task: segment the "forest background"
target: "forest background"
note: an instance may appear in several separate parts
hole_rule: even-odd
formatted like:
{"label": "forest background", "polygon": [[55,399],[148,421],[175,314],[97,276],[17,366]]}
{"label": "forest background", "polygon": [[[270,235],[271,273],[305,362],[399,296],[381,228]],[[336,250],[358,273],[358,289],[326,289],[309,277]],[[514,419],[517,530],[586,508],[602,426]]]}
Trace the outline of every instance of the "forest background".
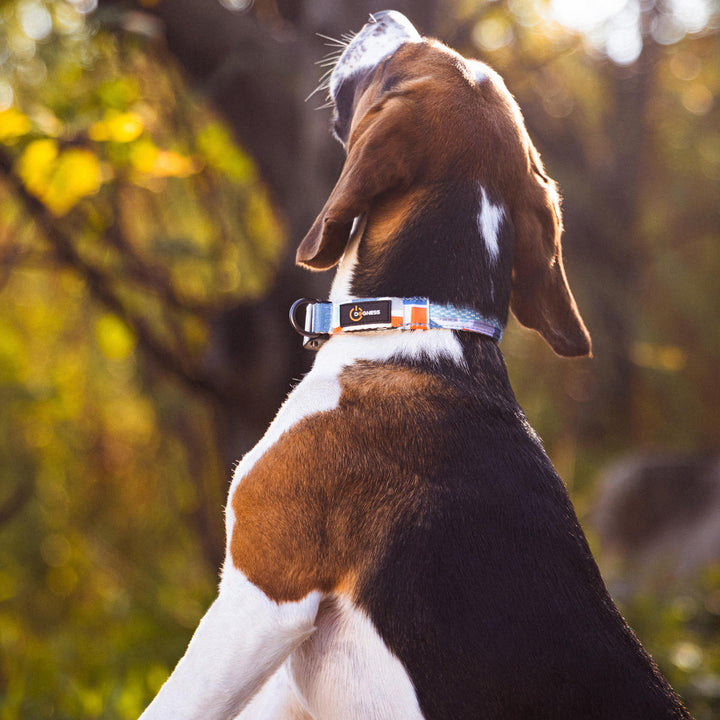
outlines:
{"label": "forest background", "polygon": [[[287,323],[287,308],[296,297],[324,295],[330,278],[293,268],[294,247],[314,219],[342,165],[341,148],[331,139],[321,94],[306,101],[318,83],[327,40],[360,28],[375,6],[361,0],[37,0],[0,0],[0,719],[135,718],[169,673],[214,595],[223,548],[222,508],[233,464],[259,437],[287,392],[313,360]],[[642,574],[630,555],[603,542],[592,520],[603,479],[616,462],[639,457],[685,469],[720,451],[720,323],[720,101],[720,15],[717,0],[497,0],[399,0],[395,3],[422,31],[496,67],[518,99],[535,142],[564,195],[566,265],[573,289],[594,339],[594,359],[560,360],[534,334],[511,322],[503,347],[516,393],[569,489],[611,589],[638,634],[698,719],[720,716],[720,566],[706,562],[680,577],[668,563]],[[648,524],[642,495],[631,511],[631,525]],[[679,470],[670,478],[681,495],[689,474]]]}

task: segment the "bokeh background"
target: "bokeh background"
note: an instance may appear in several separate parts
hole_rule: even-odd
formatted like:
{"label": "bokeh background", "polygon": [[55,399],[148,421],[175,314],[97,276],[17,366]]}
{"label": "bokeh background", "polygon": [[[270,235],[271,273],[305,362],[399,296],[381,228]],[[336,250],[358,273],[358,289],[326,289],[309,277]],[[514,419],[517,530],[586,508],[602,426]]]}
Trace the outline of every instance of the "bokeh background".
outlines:
{"label": "bokeh background", "polygon": [[[258,439],[287,392],[313,360],[286,322],[291,300],[325,293],[330,279],[293,268],[294,249],[321,206],[342,165],[341,149],[330,137],[322,93],[306,100],[318,84],[330,40],[362,26],[369,11],[387,9],[359,0],[0,0],[0,720],[135,718],[166,678],[215,592],[224,543],[222,509],[233,464]],[[420,30],[496,67],[517,99],[550,174],[559,181],[564,197],[566,263],[570,281],[594,340],[594,359],[566,360],[555,357],[538,336],[512,322],[503,345],[517,396],[567,484],[611,590],[637,633],[698,719],[720,717],[720,250],[720,11],[717,0],[396,0]]]}

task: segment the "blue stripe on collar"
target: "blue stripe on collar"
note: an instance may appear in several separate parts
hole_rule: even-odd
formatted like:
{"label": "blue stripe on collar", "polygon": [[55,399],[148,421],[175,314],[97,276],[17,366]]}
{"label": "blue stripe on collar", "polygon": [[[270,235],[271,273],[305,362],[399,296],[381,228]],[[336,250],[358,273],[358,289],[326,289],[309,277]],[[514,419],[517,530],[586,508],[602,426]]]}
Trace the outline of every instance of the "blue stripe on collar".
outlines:
{"label": "blue stripe on collar", "polygon": [[[407,298],[383,297],[355,299],[340,303],[325,302],[317,300],[301,299],[295,302],[290,311],[290,319],[294,328],[306,338],[304,345],[315,349],[330,335],[349,332],[396,329],[401,330],[423,330],[439,328],[476,332],[500,342],[505,327],[498,320],[486,317],[472,309],[434,303],[427,298],[417,297]],[[305,323],[301,326],[295,316],[301,307],[305,307]]]}

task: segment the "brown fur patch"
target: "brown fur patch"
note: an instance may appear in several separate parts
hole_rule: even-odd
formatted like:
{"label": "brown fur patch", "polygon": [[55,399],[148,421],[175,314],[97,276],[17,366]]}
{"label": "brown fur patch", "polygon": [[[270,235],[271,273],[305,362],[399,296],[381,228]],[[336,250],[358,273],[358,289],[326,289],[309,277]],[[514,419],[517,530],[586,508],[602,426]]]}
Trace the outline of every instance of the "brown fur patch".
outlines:
{"label": "brown fur patch", "polygon": [[241,483],[231,500],[236,519],[231,544],[232,563],[275,601],[297,601],[313,590],[341,592],[352,597],[358,581],[366,576],[379,561],[396,526],[405,522],[420,522],[424,511],[433,508],[427,486],[419,480],[432,472],[433,459],[423,449],[423,437],[439,433],[445,408],[452,408],[460,399],[446,384],[420,370],[363,364],[345,370],[341,377],[343,392],[337,409],[308,417],[291,428],[257,463]]}

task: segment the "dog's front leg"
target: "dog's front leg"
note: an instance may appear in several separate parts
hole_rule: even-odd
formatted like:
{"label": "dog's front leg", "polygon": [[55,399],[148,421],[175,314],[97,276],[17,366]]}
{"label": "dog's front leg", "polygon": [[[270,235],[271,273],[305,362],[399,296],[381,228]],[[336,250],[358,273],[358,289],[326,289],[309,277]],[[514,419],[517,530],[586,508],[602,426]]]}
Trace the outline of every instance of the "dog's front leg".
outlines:
{"label": "dog's front leg", "polygon": [[313,632],[321,594],[315,591],[298,602],[278,603],[271,600],[238,571],[231,568],[225,571],[218,596],[200,623],[185,654],[155,699],[141,716],[141,720],[225,720],[236,716],[295,648]]}

